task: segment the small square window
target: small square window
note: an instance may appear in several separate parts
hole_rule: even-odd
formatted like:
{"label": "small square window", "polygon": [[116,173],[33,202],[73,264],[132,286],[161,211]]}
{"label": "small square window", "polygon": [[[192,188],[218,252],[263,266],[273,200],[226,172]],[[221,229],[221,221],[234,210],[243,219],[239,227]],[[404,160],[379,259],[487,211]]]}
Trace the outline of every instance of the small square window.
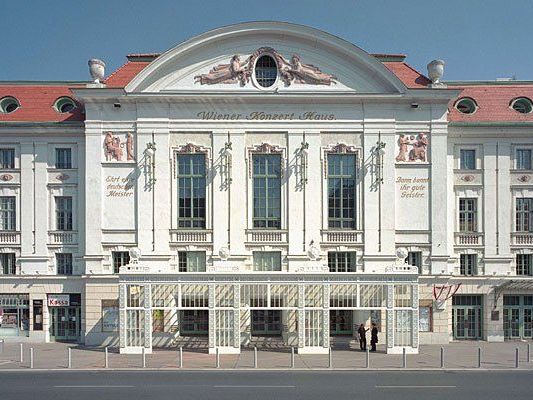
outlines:
{"label": "small square window", "polygon": [[422,263],[422,252],[418,251],[409,251],[406,259],[406,263],[409,265],[414,266],[418,268],[418,272],[421,273]]}
{"label": "small square window", "polygon": [[3,148],[1,149],[0,150],[0,169],[14,169],[15,167],[15,149],[9,148]]}
{"label": "small square window", "polygon": [[476,151],[471,149],[461,149],[460,152],[460,164],[459,168],[462,170],[472,170],[476,169]]}
{"label": "small square window", "polygon": [[178,252],[178,266],[179,272],[206,272],[206,253],[199,251],[188,251],[186,252]]}
{"label": "small square window", "polygon": [[477,275],[477,255],[475,254],[461,254],[460,257],[460,273],[461,275],[470,276]]}
{"label": "small square window", "polygon": [[130,260],[129,252],[127,251],[114,251],[116,252],[112,252],[113,264],[113,272],[115,273],[119,273],[120,267],[129,264]]}
{"label": "small square window", "polygon": [[73,271],[72,254],[70,253],[56,253],[56,260],[57,274],[60,275],[72,275]]}
{"label": "small square window", "polygon": [[521,170],[531,170],[532,168],[532,154],[531,149],[517,149],[516,152],[516,169]]}
{"label": "small square window", "polygon": [[69,148],[56,148],[56,153],[55,168],[58,169],[71,169],[72,167],[72,158],[71,149]]}
{"label": "small square window", "polygon": [[253,252],[253,263],[254,271],[281,271],[281,252]]}

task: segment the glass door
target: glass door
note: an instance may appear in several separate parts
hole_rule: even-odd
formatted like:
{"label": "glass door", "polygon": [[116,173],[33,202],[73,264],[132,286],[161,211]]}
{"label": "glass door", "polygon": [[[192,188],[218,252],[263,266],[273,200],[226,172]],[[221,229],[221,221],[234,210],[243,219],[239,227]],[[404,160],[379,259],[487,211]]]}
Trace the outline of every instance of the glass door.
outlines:
{"label": "glass door", "polygon": [[349,310],[330,310],[330,335],[352,335],[353,333],[352,320],[353,322],[353,311]]}
{"label": "glass door", "polygon": [[180,336],[199,335],[208,335],[208,310],[182,310],[180,314]]}
{"label": "glass door", "polygon": [[504,327],[504,336],[508,338],[520,338],[520,308],[516,307],[505,307],[503,311]]}
{"label": "glass door", "polygon": [[454,339],[481,339],[482,315],[482,309],[477,307],[454,307],[452,311],[453,326]]}
{"label": "glass door", "polygon": [[53,340],[60,341],[73,341],[78,340],[79,335],[80,317],[80,308],[76,307],[51,307],[50,310],[51,318],[50,335]]}
{"label": "glass door", "polygon": [[281,310],[252,310],[252,336],[281,336]]}

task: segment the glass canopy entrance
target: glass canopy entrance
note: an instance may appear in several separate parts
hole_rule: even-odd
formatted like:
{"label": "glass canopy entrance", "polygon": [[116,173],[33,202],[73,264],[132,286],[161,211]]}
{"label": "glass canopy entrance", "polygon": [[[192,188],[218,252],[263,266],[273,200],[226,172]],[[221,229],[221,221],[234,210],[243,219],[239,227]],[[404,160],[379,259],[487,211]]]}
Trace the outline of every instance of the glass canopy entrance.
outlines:
{"label": "glass canopy entrance", "polygon": [[[408,353],[418,352],[418,281],[416,273],[405,273],[382,276],[328,276],[284,274],[274,275],[236,275],[214,274],[146,275],[120,274],[120,352],[128,353],[150,352],[154,342],[153,336],[157,335],[157,343],[172,346],[183,336],[206,333],[209,352],[238,353],[242,345],[247,343],[253,334],[280,335],[286,345],[296,347],[299,353],[328,353],[330,345],[330,335],[349,332],[351,328],[339,317],[348,315],[351,310],[380,311],[383,316],[382,326],[386,333],[387,353],[401,353],[405,347]],[[336,316],[333,325],[331,315]]]}

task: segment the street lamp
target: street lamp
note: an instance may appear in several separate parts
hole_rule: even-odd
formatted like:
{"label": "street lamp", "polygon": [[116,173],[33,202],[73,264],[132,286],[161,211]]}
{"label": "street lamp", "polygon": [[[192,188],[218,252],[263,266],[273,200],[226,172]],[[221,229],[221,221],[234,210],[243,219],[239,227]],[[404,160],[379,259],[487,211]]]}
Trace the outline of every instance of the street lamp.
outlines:
{"label": "street lamp", "polygon": [[299,162],[300,172],[300,184],[305,185],[308,181],[308,153],[309,143],[304,141],[302,141],[300,149],[300,158]]}
{"label": "street lamp", "polygon": [[156,147],[155,142],[148,142],[145,150],[145,154],[147,163],[147,174],[149,175],[150,179],[150,184],[152,185],[156,182],[155,173],[155,157]]}
{"label": "street lamp", "polygon": [[226,183],[228,185],[232,183],[232,142],[228,141],[227,141],[224,146],[224,150],[222,155],[223,159],[222,158],[223,164],[223,171],[225,175]]}
{"label": "street lamp", "polygon": [[375,146],[376,168],[376,178],[375,182],[379,184],[383,183],[383,159],[385,152],[385,145],[387,144],[380,140],[379,139]]}

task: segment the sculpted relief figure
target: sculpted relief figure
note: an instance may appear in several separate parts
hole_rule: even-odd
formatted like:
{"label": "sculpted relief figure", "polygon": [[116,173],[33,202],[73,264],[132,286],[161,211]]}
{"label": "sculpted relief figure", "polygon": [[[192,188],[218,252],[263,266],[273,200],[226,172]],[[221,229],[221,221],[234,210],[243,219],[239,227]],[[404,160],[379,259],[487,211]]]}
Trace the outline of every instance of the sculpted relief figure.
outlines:
{"label": "sculpted relief figure", "polygon": [[294,54],[291,59],[290,69],[286,72],[292,76],[292,80],[294,80],[298,83],[304,83],[318,85],[330,85],[336,81],[334,81],[335,77],[334,76],[323,72],[318,68],[310,64],[303,64],[299,56]]}
{"label": "sculpted relief figure", "polygon": [[407,138],[405,134],[400,134],[400,136],[398,140],[399,152],[396,158],[397,163],[398,162],[403,162],[407,161],[408,146],[410,143],[409,138]]}
{"label": "sculpted relief figure", "polygon": [[395,159],[397,163],[398,162],[427,162],[427,149],[429,145],[429,141],[428,137],[426,133],[419,133],[416,137],[413,135],[409,136],[405,134],[400,134],[397,142],[398,146],[398,153]]}
{"label": "sculpted relief figure", "polygon": [[231,59],[229,64],[219,64],[212,68],[208,73],[195,76],[195,83],[199,83],[203,85],[210,85],[222,83],[227,84],[239,83],[241,86],[245,86],[250,80],[256,60],[263,55],[269,55],[275,59],[280,77],[288,87],[294,82],[302,84],[323,85],[330,85],[335,82],[336,78],[332,75],[323,72],[318,68],[310,64],[303,64],[299,55],[293,55],[290,62],[274,49],[267,47],[262,47],[253,52],[247,59],[241,62],[239,55],[234,55]]}
{"label": "sculpted relief figure", "polygon": [[428,144],[429,146],[429,141],[425,133],[420,133],[417,138],[409,154],[409,161],[416,161],[418,160],[423,162],[427,161],[426,157],[427,149]]}
{"label": "sculpted relief figure", "polygon": [[[106,132],[103,145],[104,145],[104,153],[106,161],[123,161],[124,148],[126,152],[126,161],[135,161],[134,148],[134,141],[133,134],[129,132],[125,134],[125,138],[121,140],[118,133],[116,136],[111,131]],[[124,135],[124,133],[119,134]]]}
{"label": "sculpted relief figure", "polygon": [[127,133],[126,136],[126,146],[127,156],[127,160],[130,161],[134,160],[133,147],[133,136],[131,133]]}
{"label": "sculpted relief figure", "polygon": [[248,82],[250,74],[249,69],[249,58],[242,62],[241,63],[239,55],[234,55],[231,59],[229,64],[220,64],[212,68],[208,73],[195,76],[195,83],[199,82],[201,85],[207,84],[209,85],[221,83],[228,84],[239,82],[242,87]]}
{"label": "sculpted relief figure", "polygon": [[106,161],[111,161],[114,159],[121,162],[123,153],[121,146],[120,138],[114,136],[111,132],[107,132],[105,137],[104,142],[105,155]]}

